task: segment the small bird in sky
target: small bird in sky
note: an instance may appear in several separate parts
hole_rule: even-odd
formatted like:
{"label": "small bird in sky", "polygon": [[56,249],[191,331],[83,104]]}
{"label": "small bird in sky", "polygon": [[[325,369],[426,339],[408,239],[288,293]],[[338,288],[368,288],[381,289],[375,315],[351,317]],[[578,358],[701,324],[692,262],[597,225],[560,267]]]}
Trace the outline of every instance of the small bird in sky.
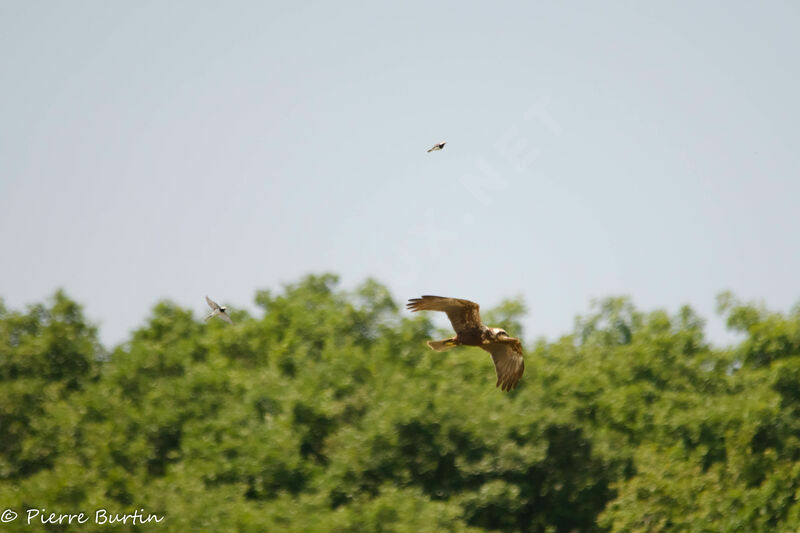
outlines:
{"label": "small bird in sky", "polygon": [[435,151],[442,150],[446,143],[447,142],[442,142],[436,144],[428,150],[426,151],[429,153],[433,151]]}
{"label": "small bird in sky", "polygon": [[219,305],[207,296],[205,296],[207,303],[212,310],[210,314],[205,317],[206,321],[216,316],[229,323],[233,325],[233,321],[227,313],[227,307]]}

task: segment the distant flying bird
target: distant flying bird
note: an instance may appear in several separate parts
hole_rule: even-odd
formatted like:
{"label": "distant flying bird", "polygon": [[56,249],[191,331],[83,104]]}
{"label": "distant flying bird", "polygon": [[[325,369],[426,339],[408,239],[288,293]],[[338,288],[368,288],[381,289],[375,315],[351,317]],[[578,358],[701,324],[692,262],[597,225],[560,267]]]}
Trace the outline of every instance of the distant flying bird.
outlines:
{"label": "distant flying bird", "polygon": [[434,350],[438,352],[460,345],[480,347],[490,353],[495,366],[498,386],[504,391],[508,391],[516,387],[524,372],[524,365],[522,347],[519,339],[510,337],[505,330],[498,328],[489,328],[482,324],[479,313],[479,304],[467,300],[427,295],[418,298],[410,299],[406,307],[413,312],[422,311],[442,311],[446,313],[456,333],[455,337],[438,341],[428,341],[428,345]]}
{"label": "distant flying bird", "polygon": [[219,305],[207,296],[204,296],[209,306],[213,310],[210,314],[205,317],[206,321],[216,316],[229,323],[233,325],[233,321],[227,313],[227,307]]}
{"label": "distant flying bird", "polygon": [[442,150],[446,143],[447,142],[443,142],[436,144],[428,150],[426,151],[429,153],[433,151],[435,151]]}

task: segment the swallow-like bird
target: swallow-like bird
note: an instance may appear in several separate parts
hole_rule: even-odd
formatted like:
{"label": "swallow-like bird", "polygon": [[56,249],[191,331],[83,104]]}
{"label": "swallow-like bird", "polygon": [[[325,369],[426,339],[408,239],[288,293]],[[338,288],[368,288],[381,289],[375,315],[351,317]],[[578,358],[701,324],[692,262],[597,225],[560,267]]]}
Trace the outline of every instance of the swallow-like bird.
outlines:
{"label": "swallow-like bird", "polygon": [[429,153],[433,151],[435,151],[442,150],[446,143],[447,142],[442,142],[436,144],[428,150],[426,151]]}
{"label": "swallow-like bird", "polygon": [[233,321],[227,313],[227,307],[219,305],[207,296],[205,296],[207,303],[212,310],[210,314],[205,317],[206,321],[216,316],[229,323],[233,325]]}
{"label": "swallow-like bird", "polygon": [[480,347],[490,353],[495,366],[498,386],[504,391],[509,391],[516,387],[524,372],[524,366],[522,346],[519,339],[510,337],[503,328],[489,328],[481,323],[478,304],[468,300],[427,295],[419,298],[410,299],[406,307],[413,312],[422,311],[441,311],[446,313],[456,333],[455,337],[438,341],[428,341],[428,345],[437,352],[461,345]]}

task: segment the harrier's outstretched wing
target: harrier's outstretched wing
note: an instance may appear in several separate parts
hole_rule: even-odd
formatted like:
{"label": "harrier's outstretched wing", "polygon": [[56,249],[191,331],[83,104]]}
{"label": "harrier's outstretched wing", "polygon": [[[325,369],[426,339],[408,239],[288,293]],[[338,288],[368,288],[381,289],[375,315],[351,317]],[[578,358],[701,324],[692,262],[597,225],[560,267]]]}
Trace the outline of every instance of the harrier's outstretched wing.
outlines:
{"label": "harrier's outstretched wing", "polygon": [[506,338],[480,347],[490,353],[496,369],[496,373],[498,378],[496,386],[500,386],[503,391],[508,391],[514,389],[524,373],[524,364],[522,348],[519,339],[513,338]]}
{"label": "harrier's outstretched wing", "polygon": [[425,295],[420,298],[414,298],[409,300],[407,307],[413,312],[425,310],[438,311],[442,311],[446,313],[456,333],[475,328],[480,327],[481,323],[478,304],[468,300],[427,295]]}
{"label": "harrier's outstretched wing", "polygon": [[218,316],[223,320],[229,323],[229,324],[233,324],[233,322],[229,315],[228,316],[227,312],[221,312],[216,316]]}
{"label": "harrier's outstretched wing", "polygon": [[220,310],[220,306],[206,295],[205,298],[207,302],[207,303],[212,310]]}

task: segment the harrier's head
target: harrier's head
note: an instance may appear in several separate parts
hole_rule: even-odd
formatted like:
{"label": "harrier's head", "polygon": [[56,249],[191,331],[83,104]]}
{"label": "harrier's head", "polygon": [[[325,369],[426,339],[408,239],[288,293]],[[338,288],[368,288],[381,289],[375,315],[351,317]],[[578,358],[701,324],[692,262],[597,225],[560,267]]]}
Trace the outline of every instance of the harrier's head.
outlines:
{"label": "harrier's head", "polygon": [[499,338],[501,339],[505,337],[506,338],[510,337],[506,331],[504,329],[500,328],[490,328],[493,338],[497,339]]}

